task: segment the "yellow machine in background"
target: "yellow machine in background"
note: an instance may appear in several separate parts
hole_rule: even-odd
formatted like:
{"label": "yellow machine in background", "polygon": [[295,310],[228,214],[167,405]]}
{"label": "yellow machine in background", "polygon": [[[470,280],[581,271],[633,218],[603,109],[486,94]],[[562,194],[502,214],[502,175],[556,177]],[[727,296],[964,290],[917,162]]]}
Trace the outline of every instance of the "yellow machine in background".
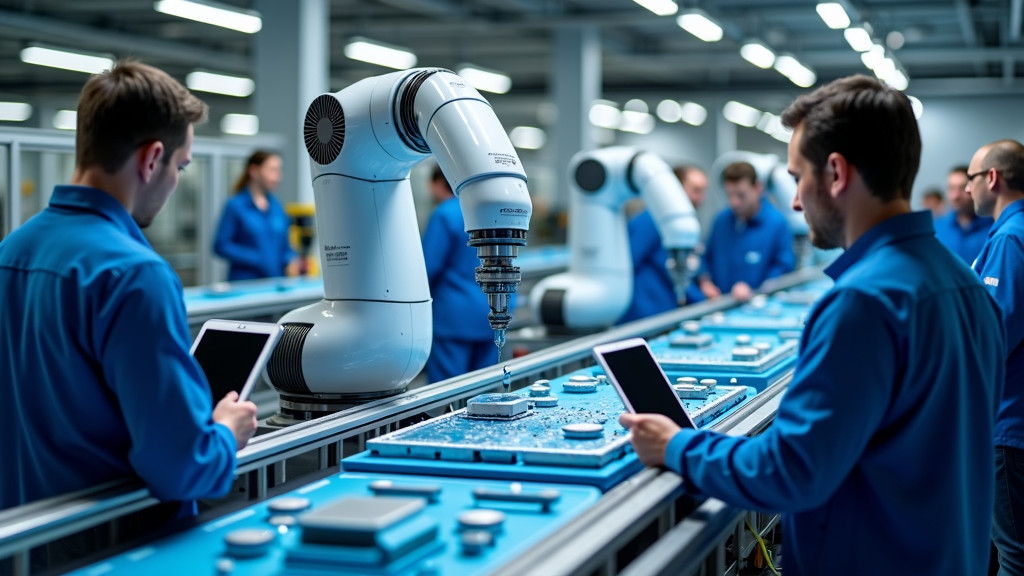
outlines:
{"label": "yellow machine in background", "polygon": [[313,203],[288,203],[285,208],[286,212],[291,219],[291,224],[289,232],[289,239],[296,251],[300,260],[300,275],[310,277],[319,275],[319,260],[316,256],[311,254],[315,232],[315,207]]}

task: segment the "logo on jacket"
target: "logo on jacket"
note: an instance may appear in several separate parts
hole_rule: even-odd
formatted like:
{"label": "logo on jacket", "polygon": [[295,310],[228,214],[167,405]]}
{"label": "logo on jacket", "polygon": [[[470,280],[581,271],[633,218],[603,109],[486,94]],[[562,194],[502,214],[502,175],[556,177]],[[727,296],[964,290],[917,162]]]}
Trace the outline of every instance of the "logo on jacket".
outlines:
{"label": "logo on jacket", "polygon": [[999,283],[999,279],[998,278],[990,277],[984,277],[983,281],[985,285],[994,287],[998,287]]}
{"label": "logo on jacket", "polygon": [[761,253],[754,251],[748,251],[745,256],[745,260],[748,264],[753,265],[758,264],[761,260]]}

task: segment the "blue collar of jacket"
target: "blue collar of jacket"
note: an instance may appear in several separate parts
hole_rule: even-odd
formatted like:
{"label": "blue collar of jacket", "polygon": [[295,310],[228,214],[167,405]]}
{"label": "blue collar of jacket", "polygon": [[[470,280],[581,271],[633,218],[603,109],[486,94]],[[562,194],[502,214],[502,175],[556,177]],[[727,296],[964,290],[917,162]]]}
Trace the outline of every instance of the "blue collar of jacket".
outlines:
{"label": "blue collar of jacket", "polygon": [[1024,212],[1024,198],[1011,203],[1005,208],[996,222],[992,226],[988,235],[989,237],[993,236],[1000,227],[1016,214]]}
{"label": "blue collar of jacket", "polygon": [[934,235],[933,219],[929,211],[907,213],[891,217],[877,224],[861,236],[842,254],[830,265],[825,269],[825,273],[835,281],[856,262],[860,260],[869,253],[887,244],[917,236]]}
{"label": "blue collar of jacket", "polygon": [[122,204],[115,198],[105,191],[88,186],[68,185],[59,185],[54,188],[49,204],[52,207],[78,212],[89,212],[100,216],[109,221],[145,246],[151,247],[137,224]]}
{"label": "blue collar of jacket", "polygon": [[[748,227],[760,225],[763,221],[767,211],[772,209],[767,200],[762,198],[760,206],[757,212],[751,219],[744,221],[744,225]],[[730,209],[729,211],[730,217],[734,226],[741,220],[736,217],[735,213]]]}

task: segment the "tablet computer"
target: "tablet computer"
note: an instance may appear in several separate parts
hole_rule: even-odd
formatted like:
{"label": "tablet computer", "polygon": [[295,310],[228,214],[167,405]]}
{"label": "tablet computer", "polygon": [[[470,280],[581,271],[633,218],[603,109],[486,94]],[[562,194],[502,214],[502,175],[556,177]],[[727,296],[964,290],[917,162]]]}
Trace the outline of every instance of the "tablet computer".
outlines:
{"label": "tablet computer", "polygon": [[635,413],[656,413],[666,415],[682,428],[696,428],[670,381],[656,360],[646,341],[640,337],[593,347],[593,354],[605,372],[629,411]]}
{"label": "tablet computer", "polygon": [[190,350],[204,372],[209,383],[214,405],[232,390],[238,392],[240,401],[247,400],[253,387],[263,370],[283,331],[280,325],[271,323],[219,320],[208,320],[202,327]]}

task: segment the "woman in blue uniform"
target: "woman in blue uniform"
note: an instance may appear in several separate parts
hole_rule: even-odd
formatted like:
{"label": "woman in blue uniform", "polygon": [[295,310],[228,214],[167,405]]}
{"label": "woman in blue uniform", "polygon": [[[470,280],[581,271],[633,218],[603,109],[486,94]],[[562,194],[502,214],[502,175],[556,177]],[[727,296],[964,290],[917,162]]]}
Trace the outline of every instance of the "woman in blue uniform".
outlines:
{"label": "woman in blue uniform", "polygon": [[249,157],[245,171],[234,186],[235,195],[226,203],[214,241],[214,252],[228,261],[230,265],[228,276],[229,281],[296,275],[297,269],[294,251],[289,242],[289,219],[282,206],[272,193],[281,182],[281,156],[267,151],[258,150]]}

